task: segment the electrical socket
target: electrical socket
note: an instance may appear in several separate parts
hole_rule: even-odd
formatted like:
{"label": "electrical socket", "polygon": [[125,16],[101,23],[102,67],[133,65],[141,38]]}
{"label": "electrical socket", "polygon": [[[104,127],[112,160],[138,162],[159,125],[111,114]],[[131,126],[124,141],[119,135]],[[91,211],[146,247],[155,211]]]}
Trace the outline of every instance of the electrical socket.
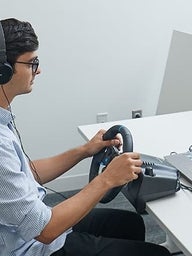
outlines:
{"label": "electrical socket", "polygon": [[132,113],[132,119],[139,118],[143,117],[142,116],[142,110],[133,110]]}
{"label": "electrical socket", "polygon": [[97,123],[103,123],[108,121],[108,113],[106,112],[102,112],[104,113],[97,113],[96,120],[97,118]]}

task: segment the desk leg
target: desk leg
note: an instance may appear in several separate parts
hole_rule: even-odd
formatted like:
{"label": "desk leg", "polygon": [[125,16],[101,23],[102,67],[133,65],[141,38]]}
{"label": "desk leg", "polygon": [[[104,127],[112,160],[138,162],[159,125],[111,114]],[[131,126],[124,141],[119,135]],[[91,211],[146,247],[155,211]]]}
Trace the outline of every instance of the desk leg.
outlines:
{"label": "desk leg", "polygon": [[176,245],[169,237],[170,236],[166,235],[166,241],[164,243],[160,244],[165,247],[172,253],[180,252],[181,251]]}

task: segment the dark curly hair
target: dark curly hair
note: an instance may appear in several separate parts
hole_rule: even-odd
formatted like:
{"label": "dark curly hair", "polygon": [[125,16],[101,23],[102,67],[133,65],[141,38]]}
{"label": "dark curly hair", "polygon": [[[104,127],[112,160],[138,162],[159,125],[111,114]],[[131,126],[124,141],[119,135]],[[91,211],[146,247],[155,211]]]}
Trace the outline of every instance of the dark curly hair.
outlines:
{"label": "dark curly hair", "polygon": [[31,52],[37,50],[39,46],[38,38],[33,28],[29,22],[21,21],[18,20],[14,18],[11,18],[7,19],[1,20],[2,27],[3,27],[5,42],[6,48],[7,61],[13,68],[15,63],[19,56],[27,52]]}

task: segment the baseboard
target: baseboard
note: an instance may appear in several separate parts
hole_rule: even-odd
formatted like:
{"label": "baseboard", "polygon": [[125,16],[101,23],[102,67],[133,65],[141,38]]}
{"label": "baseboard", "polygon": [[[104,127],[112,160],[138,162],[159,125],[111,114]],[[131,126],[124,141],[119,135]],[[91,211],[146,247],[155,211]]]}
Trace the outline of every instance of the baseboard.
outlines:
{"label": "baseboard", "polygon": [[45,184],[45,187],[50,188],[50,189],[51,190],[47,189],[47,193],[52,193],[55,191],[59,192],[75,190],[81,189],[83,187],[88,183],[88,174],[78,174],[80,175],[62,176],[50,182]]}

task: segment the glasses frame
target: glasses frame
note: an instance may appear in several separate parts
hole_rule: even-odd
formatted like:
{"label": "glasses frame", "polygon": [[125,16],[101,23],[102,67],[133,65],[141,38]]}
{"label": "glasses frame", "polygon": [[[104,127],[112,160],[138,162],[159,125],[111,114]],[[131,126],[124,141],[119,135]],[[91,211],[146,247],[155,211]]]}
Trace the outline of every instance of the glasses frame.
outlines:
{"label": "glasses frame", "polygon": [[16,63],[22,64],[31,65],[32,69],[32,73],[35,74],[36,74],[39,66],[39,60],[37,56],[36,58],[34,58],[32,62],[17,61],[14,63]]}

